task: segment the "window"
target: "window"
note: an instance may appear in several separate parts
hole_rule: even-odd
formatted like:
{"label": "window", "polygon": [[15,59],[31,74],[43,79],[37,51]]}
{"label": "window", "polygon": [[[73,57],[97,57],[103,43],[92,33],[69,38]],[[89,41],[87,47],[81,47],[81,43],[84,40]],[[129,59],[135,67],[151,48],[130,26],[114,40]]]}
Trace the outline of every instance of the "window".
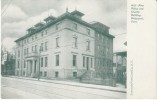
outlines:
{"label": "window", "polygon": [[59,28],[59,24],[60,23],[56,24],[56,30],[60,29]]}
{"label": "window", "polygon": [[48,61],[48,57],[45,57],[45,67],[47,67]]}
{"label": "window", "polygon": [[24,60],[24,69],[26,66],[26,62]]}
{"label": "window", "polygon": [[83,67],[85,67],[85,56],[83,56]]}
{"label": "window", "polygon": [[29,42],[29,38],[27,38],[27,44]]}
{"label": "window", "polygon": [[59,72],[55,72],[55,77],[58,77],[59,76]]}
{"label": "window", "polygon": [[77,48],[77,37],[73,37],[74,39],[74,48]]}
{"label": "window", "polygon": [[27,56],[29,52],[29,48],[27,48]]}
{"label": "window", "polygon": [[47,35],[48,31],[49,30],[45,30],[45,35]]}
{"label": "window", "polygon": [[34,36],[32,36],[32,42],[34,40]]}
{"label": "window", "polygon": [[93,66],[93,58],[91,58],[91,69]]}
{"label": "window", "polygon": [[73,66],[76,66],[76,57],[77,59],[76,55],[73,55]]}
{"label": "window", "polygon": [[45,70],[44,75],[45,78],[47,76],[47,72]]}
{"label": "window", "polygon": [[43,67],[43,56],[41,59],[41,67]]}
{"label": "window", "polygon": [[41,46],[40,51],[43,51],[43,43],[41,43]]}
{"label": "window", "polygon": [[56,47],[59,47],[59,37],[57,37],[56,40]]}
{"label": "window", "polygon": [[87,41],[87,46],[86,50],[90,50],[90,41]]}
{"label": "window", "polygon": [[56,55],[56,66],[59,66],[59,55]]}
{"label": "window", "polygon": [[35,52],[37,52],[37,45],[35,45]]}
{"label": "window", "polygon": [[88,71],[89,69],[89,57],[86,57],[86,65]]}
{"label": "window", "polygon": [[25,71],[23,71],[23,76],[25,76]]}
{"label": "window", "polygon": [[20,57],[20,51],[18,51],[18,57]]}
{"label": "window", "polygon": [[45,50],[49,49],[48,48],[47,46],[48,42],[45,42]]}
{"label": "window", "polygon": [[77,72],[73,72],[73,77],[77,77]]}
{"label": "window", "polygon": [[37,33],[35,36],[35,39],[37,39]]}
{"label": "window", "polygon": [[87,29],[87,34],[90,35],[90,29]]}
{"label": "window", "polygon": [[34,46],[32,46],[32,52],[34,52]]}
{"label": "window", "polygon": [[18,59],[18,63],[17,67],[19,68],[20,64],[20,61]]}
{"label": "window", "polygon": [[74,23],[74,29],[77,30],[77,24]]}
{"label": "window", "polygon": [[40,76],[42,76],[42,70],[40,73]]}
{"label": "window", "polygon": [[44,33],[43,35],[43,30],[41,33],[41,37],[43,37]]}
{"label": "window", "polygon": [[24,49],[24,55],[26,55],[26,49]]}

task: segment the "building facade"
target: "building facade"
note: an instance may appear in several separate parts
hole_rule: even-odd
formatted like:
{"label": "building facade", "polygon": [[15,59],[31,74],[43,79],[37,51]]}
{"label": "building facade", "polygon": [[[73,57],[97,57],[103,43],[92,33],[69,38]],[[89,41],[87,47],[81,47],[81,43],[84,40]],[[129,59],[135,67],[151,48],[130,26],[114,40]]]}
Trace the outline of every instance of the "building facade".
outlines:
{"label": "building facade", "polygon": [[[84,14],[76,10],[72,12],[65,11],[67,12],[58,17],[48,16],[45,20],[44,18],[44,22],[40,22],[35,25],[27,30],[28,33],[24,36],[20,38],[15,41],[17,45],[16,50],[16,70],[15,75],[19,76],[36,77],[55,78],[68,79],[79,78],[83,75],[88,72],[98,72],[96,68],[98,64],[97,65],[97,60],[99,56],[104,57],[111,60],[112,63],[113,44],[112,39],[113,41],[113,36],[106,32],[110,28],[107,28],[107,30],[101,32],[97,31],[97,27],[93,24],[88,23],[82,20],[82,17]],[[97,51],[96,47],[99,43],[99,39],[96,38],[97,34],[100,34],[102,38],[103,36],[103,40],[100,44],[101,44],[100,47],[104,46],[108,48],[108,54],[107,52],[108,57],[105,57],[106,53],[103,55],[96,55],[101,51]],[[107,66],[106,64],[105,68],[105,70],[112,69],[112,66]],[[101,50],[105,53],[106,49],[107,48],[105,48]],[[105,41],[109,41],[104,43],[103,41]]]}

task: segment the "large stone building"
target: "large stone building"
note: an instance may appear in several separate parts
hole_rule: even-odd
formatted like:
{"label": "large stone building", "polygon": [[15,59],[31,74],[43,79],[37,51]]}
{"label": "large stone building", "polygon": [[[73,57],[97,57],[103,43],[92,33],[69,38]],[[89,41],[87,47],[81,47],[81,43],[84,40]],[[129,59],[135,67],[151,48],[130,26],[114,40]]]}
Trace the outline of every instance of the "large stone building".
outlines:
{"label": "large stone building", "polygon": [[86,76],[88,72],[96,73],[96,77],[103,77],[103,78],[112,76],[112,65],[113,59],[112,61],[113,53],[113,36],[109,34],[109,27],[106,26],[98,22],[88,23],[82,20],[82,17],[84,14],[76,10],[72,12],[67,11],[59,17],[48,16],[44,21],[45,22],[40,22],[35,25],[27,30],[28,33],[24,36],[16,40],[17,45],[16,52],[16,75],[20,76],[37,77],[40,75],[40,77],[53,78],[60,78],[65,79],[80,78]]}

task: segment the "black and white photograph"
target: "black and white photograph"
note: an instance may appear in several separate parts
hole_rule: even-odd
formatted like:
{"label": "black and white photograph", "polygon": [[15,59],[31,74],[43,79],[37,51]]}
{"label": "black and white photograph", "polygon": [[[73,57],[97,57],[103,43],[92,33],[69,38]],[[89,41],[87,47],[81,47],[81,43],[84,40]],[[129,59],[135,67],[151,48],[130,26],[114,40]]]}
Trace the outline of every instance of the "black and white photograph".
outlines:
{"label": "black and white photograph", "polygon": [[127,95],[127,19],[127,0],[1,0],[1,98],[4,99],[126,99]]}

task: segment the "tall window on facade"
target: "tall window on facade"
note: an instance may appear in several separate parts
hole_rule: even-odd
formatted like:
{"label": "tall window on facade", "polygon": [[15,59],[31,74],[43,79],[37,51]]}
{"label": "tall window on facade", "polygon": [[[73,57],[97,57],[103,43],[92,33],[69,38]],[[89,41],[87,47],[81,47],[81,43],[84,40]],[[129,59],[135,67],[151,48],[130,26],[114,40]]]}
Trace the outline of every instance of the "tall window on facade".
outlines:
{"label": "tall window on facade", "polygon": [[91,69],[93,66],[93,58],[91,58]]}
{"label": "tall window on facade", "polygon": [[85,56],[83,56],[83,67],[85,67]]}
{"label": "tall window on facade", "polygon": [[41,67],[43,67],[43,56],[41,59]]}
{"label": "tall window on facade", "polygon": [[45,30],[45,35],[47,35],[48,31],[49,30]]}
{"label": "tall window on facade", "polygon": [[35,34],[35,39],[37,39],[37,34]]}
{"label": "tall window on facade", "polygon": [[87,41],[87,45],[86,50],[90,50],[90,41]]}
{"label": "tall window on facade", "polygon": [[73,37],[74,39],[74,48],[77,48],[77,37]]}
{"label": "tall window on facade", "polygon": [[45,67],[47,67],[48,61],[48,57],[45,57]]}
{"label": "tall window on facade", "polygon": [[37,52],[37,45],[35,45],[35,52]]}
{"label": "tall window on facade", "polygon": [[20,57],[20,51],[18,51],[18,57]]}
{"label": "tall window on facade", "polygon": [[34,46],[32,46],[32,52],[34,52]]}
{"label": "tall window on facade", "polygon": [[77,72],[73,72],[73,77],[77,77]]}
{"label": "tall window on facade", "polygon": [[59,66],[59,55],[56,55],[56,66]]}
{"label": "tall window on facade", "polygon": [[42,70],[40,73],[40,76],[42,76]]}
{"label": "tall window on facade", "polygon": [[32,42],[34,40],[34,36],[32,36]]}
{"label": "tall window on facade", "polygon": [[90,29],[87,29],[87,34],[90,35]]}
{"label": "tall window on facade", "polygon": [[17,65],[18,69],[20,65],[20,61],[18,59],[18,67]]}
{"label": "tall window on facade", "polygon": [[77,60],[77,56],[75,55],[73,55],[73,66],[76,66]]}
{"label": "tall window on facade", "polygon": [[59,47],[59,37],[57,37],[56,40],[56,47]]}
{"label": "tall window on facade", "polygon": [[27,48],[27,56],[29,52],[29,48]]}
{"label": "tall window on facade", "polygon": [[26,49],[24,49],[24,55],[26,55]]}
{"label": "tall window on facade", "polygon": [[77,30],[77,28],[78,28],[76,23],[74,23],[74,29]]}
{"label": "tall window on facade", "polygon": [[41,43],[41,46],[40,51],[43,51],[43,43]]}
{"label": "tall window on facade", "polygon": [[59,76],[59,72],[55,72],[55,77],[58,77]]}
{"label": "tall window on facade", "polygon": [[26,62],[24,60],[24,69],[26,66]]}
{"label": "tall window on facade", "polygon": [[86,65],[88,71],[89,69],[89,57],[86,57]]}
{"label": "tall window on facade", "polygon": [[44,75],[45,78],[47,76],[47,72],[45,70]]}
{"label": "tall window on facade", "polygon": [[48,48],[48,42],[45,42],[45,50],[49,49]]}
{"label": "tall window on facade", "polygon": [[43,30],[41,33],[41,37],[43,37],[44,33],[43,35]]}
{"label": "tall window on facade", "polygon": [[60,23],[56,24],[56,30],[60,29],[59,28],[59,24]]}

